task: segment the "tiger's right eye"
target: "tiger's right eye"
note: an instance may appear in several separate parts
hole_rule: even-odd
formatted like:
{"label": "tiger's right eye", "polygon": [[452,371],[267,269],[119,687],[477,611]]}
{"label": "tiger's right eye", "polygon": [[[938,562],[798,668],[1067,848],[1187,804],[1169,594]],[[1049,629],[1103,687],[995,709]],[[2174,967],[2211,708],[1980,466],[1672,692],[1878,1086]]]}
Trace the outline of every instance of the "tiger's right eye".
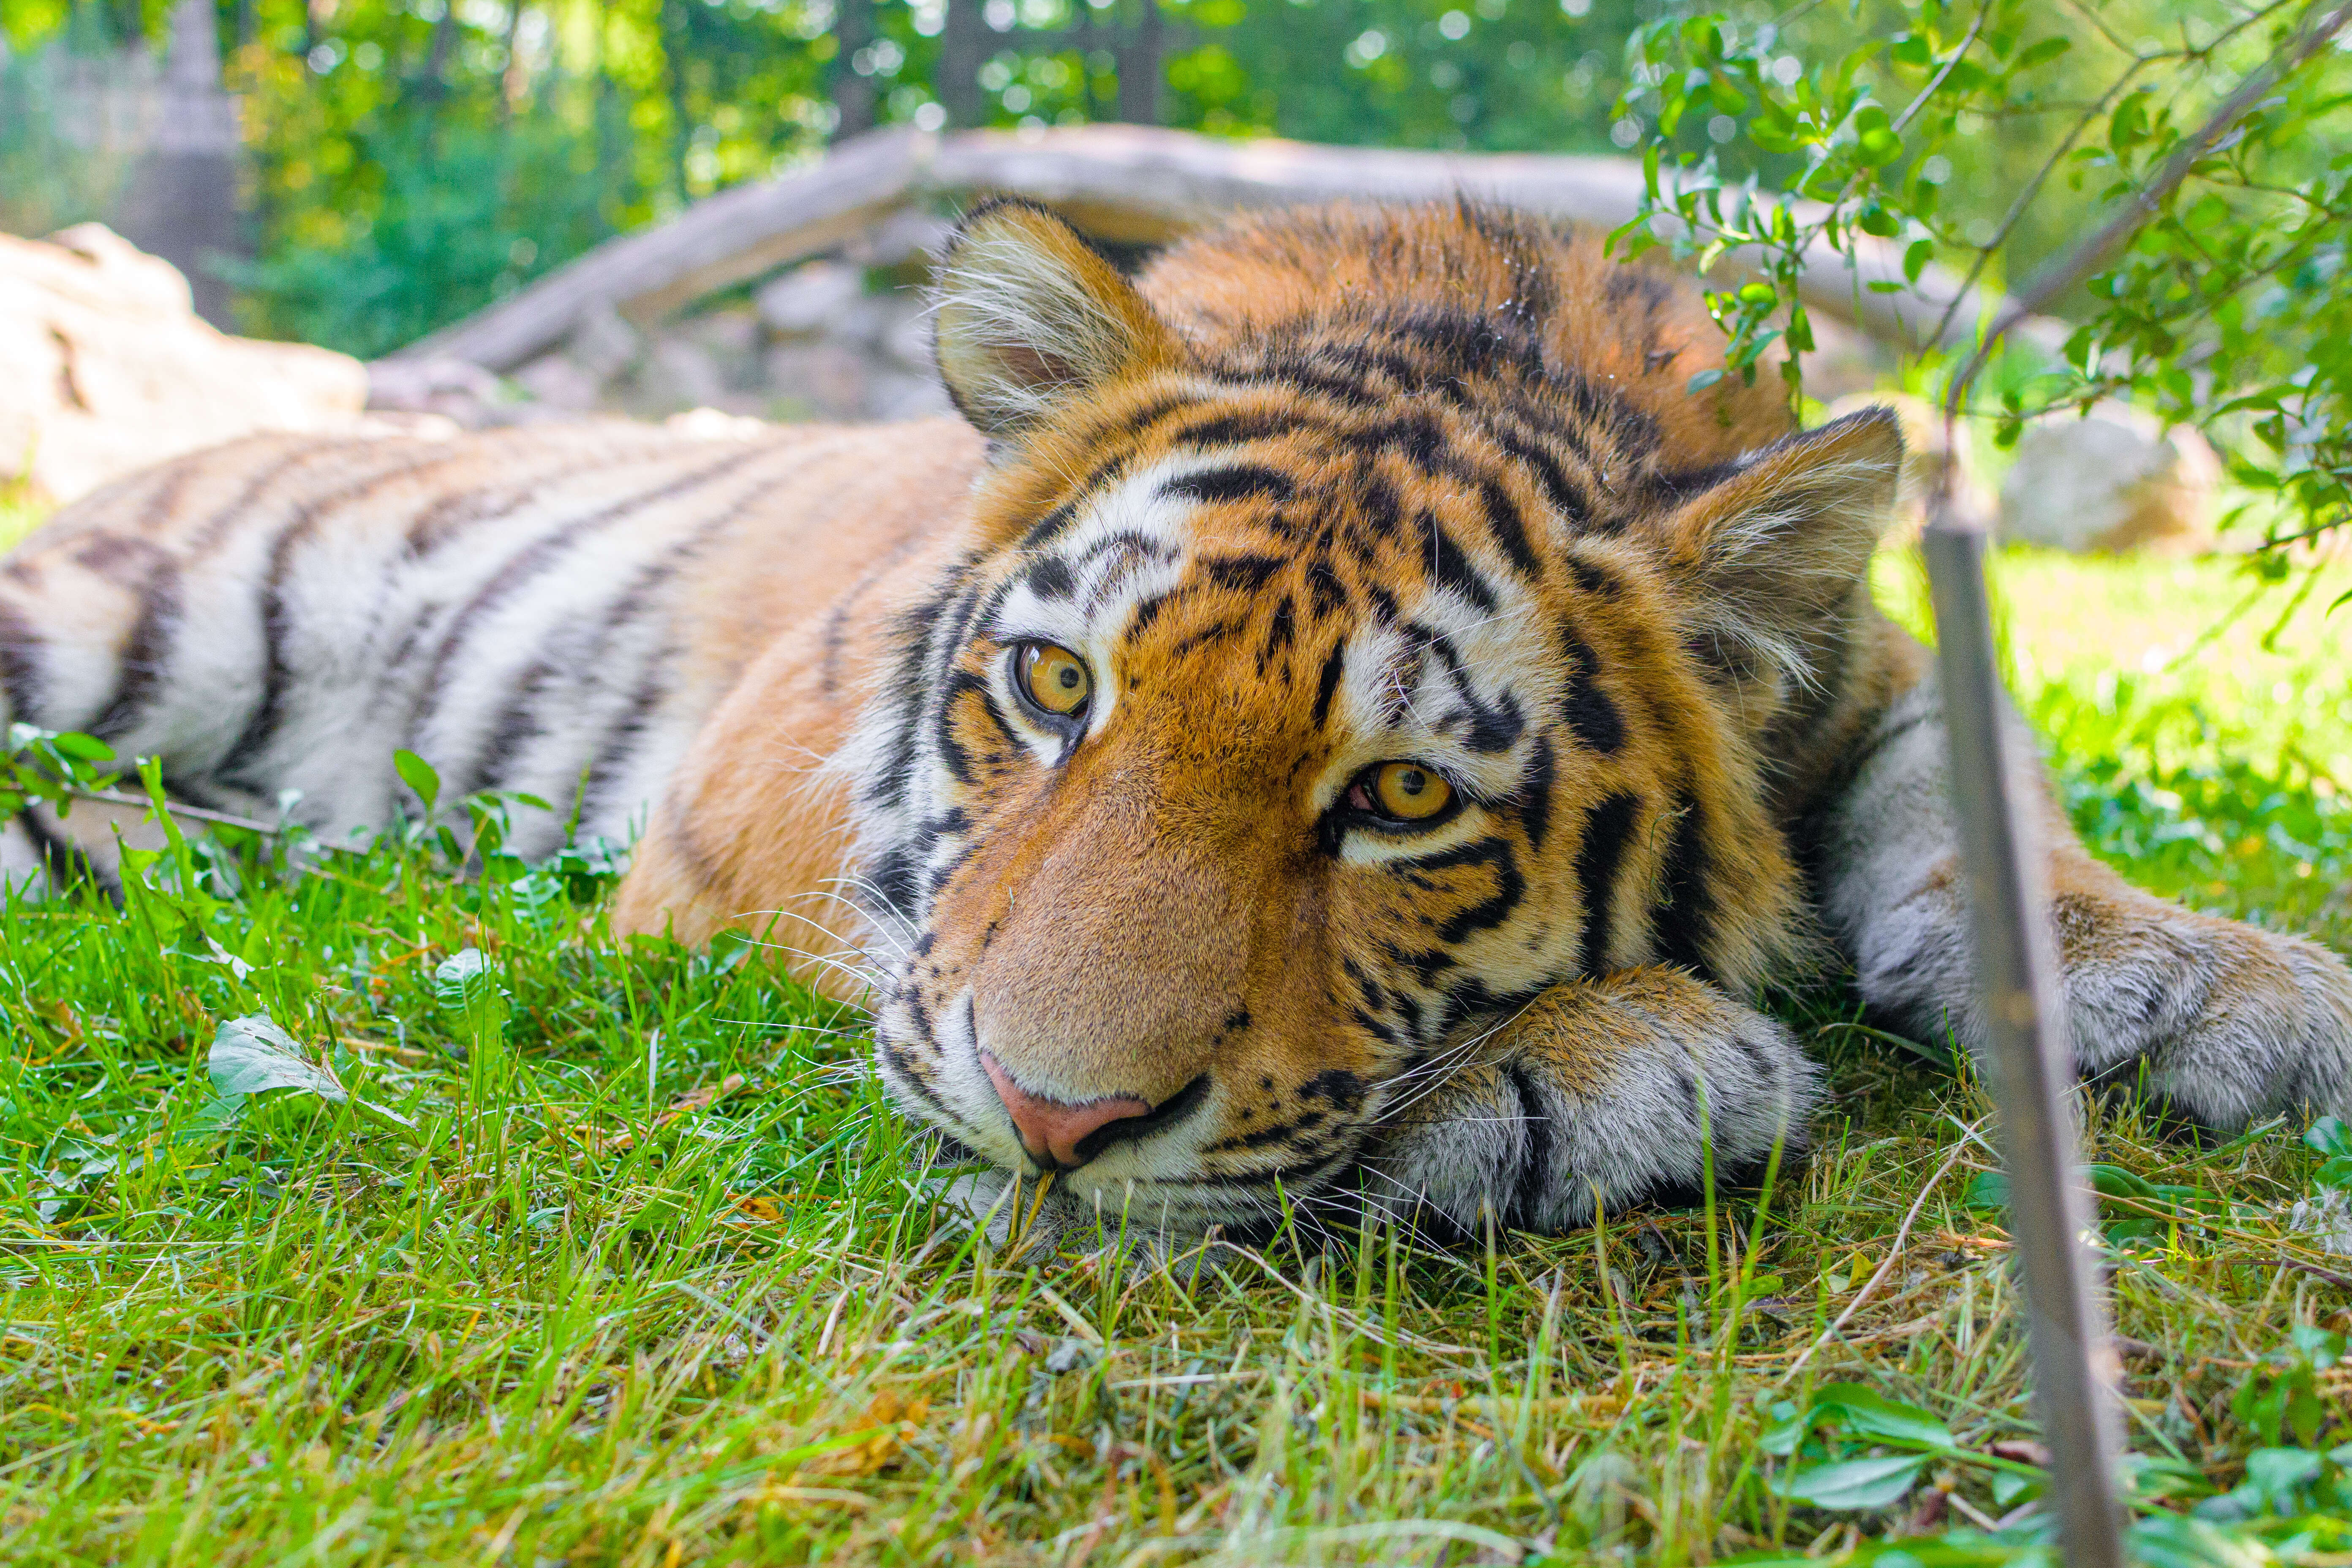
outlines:
{"label": "tiger's right eye", "polygon": [[1033,642],[1020,645],[1016,665],[1017,684],[1024,696],[1045,713],[1060,718],[1074,718],[1086,705],[1091,694],[1091,674],[1077,655],[1057,645]]}

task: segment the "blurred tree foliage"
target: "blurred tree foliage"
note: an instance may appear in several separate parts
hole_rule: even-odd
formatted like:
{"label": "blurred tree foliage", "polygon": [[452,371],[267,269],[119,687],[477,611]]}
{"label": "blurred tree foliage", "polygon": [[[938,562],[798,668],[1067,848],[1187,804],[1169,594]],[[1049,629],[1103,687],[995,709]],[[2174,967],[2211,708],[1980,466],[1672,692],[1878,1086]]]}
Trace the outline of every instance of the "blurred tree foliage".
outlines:
{"label": "blurred tree foliage", "polygon": [[[1222,133],[1271,132],[1326,141],[1489,149],[1612,151],[1625,39],[1658,0],[216,0],[226,73],[245,103],[256,259],[231,265],[247,330],[376,354],[485,304],[596,243],[719,188],[815,154],[840,118],[926,126],[1065,123],[1140,114]],[[97,171],[74,165],[46,127],[35,64],[45,50],[101,51],[163,38],[172,0],[8,0],[0,8],[0,222],[35,230],[102,210]]]}
{"label": "blurred tree foliage", "polygon": [[[1654,169],[1653,202],[1696,259],[1741,259],[1760,276],[1715,300],[1744,373],[1775,342],[1803,346],[1809,327],[1792,292],[1795,260],[1813,241],[1895,240],[1914,273],[1932,259],[2012,285],[2146,187],[2196,121],[2294,32],[2332,13],[2320,0],[212,0],[250,145],[255,259],[235,266],[248,328],[375,355],[478,308],[596,243],[714,190],[814,155],[829,137],[876,123],[1011,126],[1146,117],[1216,132],[1438,148],[1645,153]],[[2011,415],[2047,401],[2124,395],[2214,433],[2243,483],[2278,495],[2283,529],[2341,515],[2352,486],[2352,284],[2346,279],[2352,223],[2352,57],[2338,36],[2305,62],[2154,208],[2155,221],[2060,303],[2085,325],[2063,367],[2007,371],[1989,382]],[[6,0],[0,16],[0,221],[62,222],[97,209],[108,172],[43,129],[40,60],[162,38],[172,0]]]}
{"label": "blurred tree foliage", "polygon": [[[1912,282],[1933,262],[2010,286],[2022,297],[2015,311],[2062,310],[2074,324],[2060,360],[1969,382],[1982,354],[1961,354],[1949,403],[1992,417],[2004,442],[2035,414],[2117,397],[2204,431],[2225,458],[2266,547],[2306,542],[2352,517],[2352,0],[1853,0],[1853,32],[1841,47],[1807,47],[1810,6],[1770,20],[1699,8],[1645,23],[1629,40],[1628,111],[1656,121],[1646,149],[1650,212],[1619,236],[1627,249],[1664,243],[1702,268],[1733,261],[1748,279],[1708,296],[1731,341],[1731,369],[1752,378],[1774,342],[1793,394],[1811,334],[1796,283],[1809,253],[1892,241]],[[2273,547],[2261,559],[2273,578],[2290,574],[2289,553]]]}

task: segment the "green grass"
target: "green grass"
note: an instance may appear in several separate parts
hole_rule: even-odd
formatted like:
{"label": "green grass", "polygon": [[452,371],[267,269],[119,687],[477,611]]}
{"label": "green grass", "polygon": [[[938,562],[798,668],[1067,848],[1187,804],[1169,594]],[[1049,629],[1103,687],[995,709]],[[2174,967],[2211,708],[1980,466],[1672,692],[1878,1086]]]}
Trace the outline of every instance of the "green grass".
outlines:
{"label": "green grass", "polygon": [[[1982,1094],[1859,1028],[1834,991],[1782,1004],[1832,1064],[1838,1092],[1813,1155],[1760,1213],[1753,1198],[1446,1255],[1370,1234],[1323,1253],[1289,1243],[1173,1273],[978,1248],[938,1205],[907,1131],[880,1107],[852,1018],[774,979],[743,948],[706,955],[602,934],[595,868],[458,882],[420,846],[388,845],[293,880],[254,852],[157,859],[123,909],[55,905],[0,914],[0,1556],[47,1563],[971,1563],[1692,1561],[1775,1548],[1836,1558],[1906,1531],[1918,1563],[2003,1560],[2040,1529],[2016,1441],[2031,1436],[2022,1339],[1998,1213],[1969,1202],[1989,1159]],[[2137,876],[2213,908],[2352,938],[2335,890],[2352,879],[2352,833],[2342,795],[2352,711],[2315,605],[2263,656],[2253,622],[2168,673],[2146,647],[2182,647],[2231,597],[2227,570],[2012,558],[2003,571],[2022,700],[2051,728],[2077,822]],[[2344,1389],[2325,1334],[2352,1326],[2344,1266],[2290,1219],[2318,1177],[2316,1156],[2277,1131],[2206,1150],[2164,1141],[2126,1111],[2098,1127],[2146,1553],[2166,1563],[2345,1562],[2342,1531],[2260,1521],[2331,1507]],[[204,1066],[220,1022],[263,1012],[328,1059],[356,1098],[416,1121],[419,1131],[297,1092],[222,1107]],[[1918,1484],[1895,1506],[1836,1509],[1784,1498],[1785,1479],[1873,1454]],[[436,987],[437,966],[478,948],[509,1002]],[[2025,1509],[2002,1535],[1939,1534]]]}

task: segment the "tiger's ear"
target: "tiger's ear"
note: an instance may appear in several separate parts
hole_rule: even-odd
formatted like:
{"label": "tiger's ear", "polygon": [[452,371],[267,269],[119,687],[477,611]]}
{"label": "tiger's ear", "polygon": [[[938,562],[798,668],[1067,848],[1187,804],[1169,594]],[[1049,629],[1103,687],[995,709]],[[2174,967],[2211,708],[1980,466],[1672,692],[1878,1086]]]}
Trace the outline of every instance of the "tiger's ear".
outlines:
{"label": "tiger's ear", "polygon": [[1120,376],[1175,362],[1176,339],[1114,266],[1061,219],[1032,203],[1001,198],[972,209],[950,244],[936,283],[936,354],[941,379],[959,408],[976,428],[991,437],[1019,436],[1066,402]]}
{"label": "tiger's ear", "polygon": [[1869,560],[1894,511],[1904,450],[1897,417],[1887,408],[1874,406],[1760,449],[1669,512],[1657,528],[1669,564],[1693,589],[1687,632],[1699,656],[1742,682],[1777,676],[1775,686],[1811,685],[1835,673],[1825,666],[1844,637],[1855,595],[1865,593]]}

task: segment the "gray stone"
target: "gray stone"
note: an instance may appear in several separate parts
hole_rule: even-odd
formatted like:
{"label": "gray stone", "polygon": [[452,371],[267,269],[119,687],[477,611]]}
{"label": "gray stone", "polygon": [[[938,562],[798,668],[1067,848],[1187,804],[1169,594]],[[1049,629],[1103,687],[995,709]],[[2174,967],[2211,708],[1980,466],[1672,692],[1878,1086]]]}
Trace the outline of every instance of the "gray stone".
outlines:
{"label": "gray stone", "polygon": [[1999,531],[2002,539],[2074,552],[2119,552],[2145,547],[2186,553],[2212,547],[2219,508],[2220,465],[2209,445],[2193,430],[2178,426],[2166,431],[2150,415],[2126,405],[2102,403],[2085,417],[2065,411],[2030,424],[2017,444],[2015,461],[2001,488]]}
{"label": "gray stone", "polygon": [[783,336],[807,336],[832,331],[865,293],[862,269],[838,261],[812,261],[784,274],[759,289],[753,299],[758,316],[773,331]]}

